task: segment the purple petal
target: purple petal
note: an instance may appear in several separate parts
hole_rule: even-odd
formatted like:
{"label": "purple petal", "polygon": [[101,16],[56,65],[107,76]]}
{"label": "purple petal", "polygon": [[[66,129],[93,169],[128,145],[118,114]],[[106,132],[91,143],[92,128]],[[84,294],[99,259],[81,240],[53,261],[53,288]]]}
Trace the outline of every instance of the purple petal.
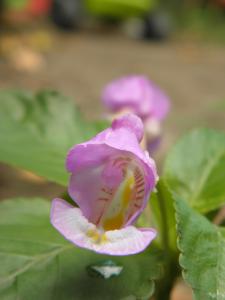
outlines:
{"label": "purple petal", "polygon": [[149,99],[149,95],[148,80],[143,76],[126,76],[128,77],[123,77],[108,84],[105,88],[103,92],[102,97],[104,103],[108,108],[114,112],[116,112],[126,107],[131,109],[135,113],[139,115],[142,114],[147,114],[150,110],[151,104],[148,99]]}
{"label": "purple petal", "polygon": [[[103,220],[103,214],[110,208],[115,192],[114,187],[120,185],[122,180],[122,173],[124,173],[124,168],[131,167],[136,169],[136,182],[134,187],[137,191],[137,197],[132,197],[124,220],[123,226],[132,223],[142,211],[145,208],[150,192],[154,187],[157,179],[157,175],[154,161],[145,153],[141,149],[137,141],[138,130],[135,122],[139,122],[138,118],[129,116],[122,118],[114,123],[114,127],[107,129],[89,141],[85,143],[77,145],[70,150],[67,159],[67,168],[72,174],[69,186],[69,194],[79,206],[86,218],[93,223],[97,224]],[[119,211],[121,205],[118,203],[117,211]],[[131,120],[136,120],[133,125],[131,125]]]}
{"label": "purple petal", "polygon": [[120,78],[108,84],[103,91],[102,96],[103,103],[113,112],[118,112],[124,109],[130,109],[134,113],[141,117],[143,120],[148,117],[153,117],[159,120],[164,119],[167,114],[169,110],[169,99],[159,87],[151,81],[144,76],[139,75],[129,76]]}
{"label": "purple petal", "polygon": [[70,205],[65,201],[61,199],[55,199],[52,204],[51,213],[51,221],[53,226],[68,240],[77,246],[80,247],[92,250],[98,253],[112,255],[128,255],[137,253],[143,251],[151,242],[156,236],[155,230],[151,229],[138,229],[132,226],[129,226],[120,230],[114,230],[105,232],[99,232],[95,225],[91,224],[82,214],[81,210]]}
{"label": "purple petal", "polygon": [[142,122],[140,118],[133,114],[128,114],[114,120],[112,124],[112,128],[115,130],[121,128],[126,128],[130,130],[131,130],[131,132],[135,133],[136,136],[138,141],[141,142],[144,132],[144,127]]}
{"label": "purple petal", "polygon": [[166,94],[161,90],[157,87],[155,89],[155,96],[153,100],[152,111],[150,115],[156,119],[160,121],[164,119],[167,115],[170,109],[170,101]]}

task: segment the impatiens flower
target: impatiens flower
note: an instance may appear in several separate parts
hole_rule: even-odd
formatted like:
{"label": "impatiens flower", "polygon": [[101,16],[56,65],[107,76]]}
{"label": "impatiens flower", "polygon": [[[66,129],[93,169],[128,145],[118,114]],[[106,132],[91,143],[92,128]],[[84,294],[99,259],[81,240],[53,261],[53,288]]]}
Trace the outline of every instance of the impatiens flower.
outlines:
{"label": "impatiens flower", "polygon": [[108,109],[113,113],[117,115],[126,112],[130,112],[134,113],[140,117],[144,123],[147,142],[150,146],[154,147],[158,144],[161,131],[161,122],[166,116],[169,110],[170,104],[169,99],[162,90],[151,81],[144,76],[126,76],[128,77],[123,77],[108,84],[103,91],[102,98],[103,102]]}
{"label": "impatiens flower", "polygon": [[51,212],[51,221],[54,227],[67,239],[76,245],[85,248],[101,253],[112,255],[127,255],[137,253],[144,250],[156,236],[155,230],[150,228],[136,228],[133,224],[146,206],[150,193],[154,189],[157,179],[157,175],[154,161],[149,156],[147,152],[143,152],[139,145],[143,135],[143,124],[137,116],[130,114],[116,120],[112,123],[112,127],[105,130],[92,139],[84,143],[76,145],[69,151],[66,163],[67,169],[71,174],[69,186],[69,194],[79,207],[75,207],[60,199],[53,200]]}

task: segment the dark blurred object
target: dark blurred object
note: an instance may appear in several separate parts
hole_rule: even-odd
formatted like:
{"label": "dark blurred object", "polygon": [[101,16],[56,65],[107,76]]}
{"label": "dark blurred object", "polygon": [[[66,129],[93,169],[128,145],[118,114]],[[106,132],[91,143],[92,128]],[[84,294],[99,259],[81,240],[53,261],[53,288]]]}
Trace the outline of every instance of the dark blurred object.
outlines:
{"label": "dark blurred object", "polygon": [[81,17],[81,10],[82,12],[81,5],[81,0],[53,0],[53,2],[51,12],[52,19],[55,24],[61,28],[66,29],[73,29],[79,26],[80,21]]}
{"label": "dark blurred object", "polygon": [[172,29],[171,30],[171,26],[172,22],[170,17],[169,14],[161,11],[159,11],[152,14],[150,14],[146,19],[145,17],[144,37],[149,38],[160,39],[164,39],[168,37]]}
{"label": "dark blurred object", "polygon": [[167,14],[163,13],[159,10],[159,0],[130,0],[129,2],[126,0],[59,0],[53,0],[51,14],[53,22],[62,29],[71,29],[78,28],[85,16],[85,17],[94,18],[101,21],[108,22],[115,25],[119,23],[133,18],[137,18],[142,21],[141,30],[136,30],[141,38],[166,38],[169,34],[171,26],[170,25],[170,19]]}
{"label": "dark blurred object", "polygon": [[76,30],[89,19],[99,20],[104,26],[107,22],[109,26],[114,26],[132,20],[137,20],[140,22],[132,22],[138,26],[132,26],[130,31],[134,31],[130,35],[135,37],[148,39],[150,38],[159,39],[166,38],[170,32],[170,19],[166,13],[162,12],[160,8],[159,8],[161,0],[76,0],[0,0],[1,15],[6,24],[15,25],[23,23],[31,22],[39,17],[50,15],[51,20],[60,28],[64,30]]}

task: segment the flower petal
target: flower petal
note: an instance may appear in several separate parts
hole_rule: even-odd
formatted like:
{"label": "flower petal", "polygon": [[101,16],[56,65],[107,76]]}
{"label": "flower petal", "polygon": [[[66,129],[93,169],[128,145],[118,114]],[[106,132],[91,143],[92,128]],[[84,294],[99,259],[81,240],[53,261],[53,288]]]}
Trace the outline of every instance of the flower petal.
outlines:
{"label": "flower petal", "polygon": [[92,250],[99,253],[111,255],[128,255],[137,253],[143,251],[151,242],[156,236],[156,232],[152,229],[138,229],[132,226],[129,226],[120,230],[114,230],[103,233],[99,232],[94,224],[88,222],[88,221],[82,214],[81,210],[70,205],[65,201],[61,199],[55,199],[53,202],[51,212],[51,221],[54,227],[68,240],[77,246],[80,247]]}
{"label": "flower petal", "polygon": [[113,112],[120,112],[121,110],[128,109],[143,119],[144,122],[146,118],[152,117],[160,121],[164,119],[168,112],[170,107],[170,102],[167,96],[154,82],[150,81],[147,77],[140,75],[130,75],[132,76],[123,77],[109,83],[105,88],[102,95],[102,99],[104,104]]}
{"label": "flower petal", "polygon": [[95,230],[96,226],[93,224],[89,223],[87,219],[83,216],[81,210],[78,208],[74,207],[64,200],[57,198],[53,200],[51,210],[50,217],[52,225],[67,239],[74,243],[78,246],[84,247],[89,243],[86,233],[90,230]]}
{"label": "flower petal", "polygon": [[139,146],[137,138],[137,133],[140,128],[135,123],[131,126],[131,119],[135,121],[137,117],[130,117],[130,115],[122,117],[121,123],[118,122],[114,127],[105,130],[89,141],[85,143],[77,145],[71,149],[67,157],[67,168],[72,174],[69,186],[69,194],[79,206],[86,218],[90,221],[96,224],[108,204],[112,199],[114,191],[110,191],[115,186],[119,184],[121,180],[121,174],[111,167],[111,162],[119,159],[121,164],[126,163],[126,158],[132,159],[141,171],[142,178],[137,178],[137,186],[139,186],[138,192],[144,191],[144,195],[138,195],[139,200],[139,204],[135,210],[133,208],[134,215],[130,217],[127,221],[126,225],[131,224],[137,217],[145,207],[150,193],[154,187],[157,179],[156,167],[154,162]]}
{"label": "flower petal", "polygon": [[104,244],[98,252],[107,254],[112,255],[120,255],[118,256],[135,254],[143,251],[152,241],[157,235],[155,230],[150,228],[142,229],[138,229],[133,226],[129,226],[119,230],[115,230],[106,232],[106,237],[108,241]]}
{"label": "flower petal", "polygon": [[108,84],[105,88],[103,92],[102,97],[104,103],[111,111],[117,112],[122,109],[126,107],[131,109],[135,113],[139,115],[139,116],[146,115],[150,112],[151,108],[151,101],[149,101],[151,95],[151,91],[149,88],[149,83],[147,78],[143,76],[137,76],[129,76],[120,78]]}
{"label": "flower petal", "polygon": [[139,142],[142,140],[144,132],[144,126],[140,118],[133,114],[127,114],[123,116],[114,120],[112,124],[112,128],[114,129],[118,129],[123,127],[129,129],[133,132],[134,132]]}

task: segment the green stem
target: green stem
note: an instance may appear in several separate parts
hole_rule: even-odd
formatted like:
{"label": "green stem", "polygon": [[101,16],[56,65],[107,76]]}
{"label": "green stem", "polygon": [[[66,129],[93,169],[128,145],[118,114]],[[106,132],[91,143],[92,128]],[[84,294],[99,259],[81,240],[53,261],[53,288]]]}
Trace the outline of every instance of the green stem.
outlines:
{"label": "green stem", "polygon": [[157,186],[157,196],[160,210],[161,216],[161,233],[162,235],[163,247],[166,255],[167,252],[169,255],[170,249],[168,235],[168,228],[167,217],[168,217],[166,212],[165,203],[166,199],[165,198],[164,189],[161,182],[160,180]]}
{"label": "green stem", "polygon": [[160,232],[162,237],[163,254],[165,268],[164,271],[164,275],[161,281],[157,283],[156,292],[156,299],[161,300],[169,300],[171,292],[175,279],[178,275],[177,264],[177,256],[171,248],[169,238],[168,231],[168,217],[166,208],[167,198],[167,193],[164,186],[163,182],[159,181],[157,188],[157,195],[161,218]]}

